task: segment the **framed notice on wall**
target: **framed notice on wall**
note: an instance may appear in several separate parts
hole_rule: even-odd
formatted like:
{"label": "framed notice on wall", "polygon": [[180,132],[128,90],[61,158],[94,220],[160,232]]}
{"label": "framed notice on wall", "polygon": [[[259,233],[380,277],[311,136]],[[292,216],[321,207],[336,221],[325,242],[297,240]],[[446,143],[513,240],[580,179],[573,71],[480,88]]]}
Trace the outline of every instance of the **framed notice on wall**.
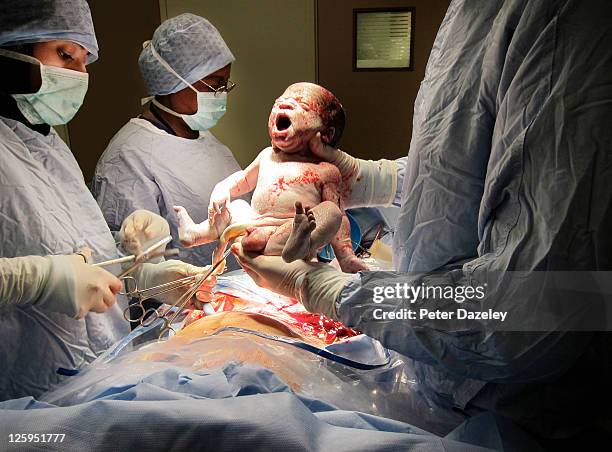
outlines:
{"label": "framed notice on wall", "polygon": [[400,70],[408,71],[413,70],[414,29],[415,13],[415,7],[408,7],[404,8],[387,8],[353,9],[353,71],[379,71]]}

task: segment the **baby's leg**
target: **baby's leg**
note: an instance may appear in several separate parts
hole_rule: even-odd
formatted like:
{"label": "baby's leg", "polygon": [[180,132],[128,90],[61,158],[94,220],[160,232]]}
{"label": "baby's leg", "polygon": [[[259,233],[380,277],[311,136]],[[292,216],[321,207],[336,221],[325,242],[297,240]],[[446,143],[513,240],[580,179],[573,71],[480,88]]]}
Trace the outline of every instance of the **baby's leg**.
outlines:
{"label": "baby's leg", "polygon": [[[286,262],[291,262],[298,259],[308,259],[313,257],[320,248],[332,240],[341,225],[342,214],[337,205],[329,201],[325,201],[311,209],[308,208],[304,209],[299,201],[295,203],[296,212],[289,235],[283,248],[281,255]],[[279,239],[284,231],[279,229]],[[273,241],[277,238],[275,236],[269,240]]]}
{"label": "baby's leg", "polygon": [[367,265],[355,255],[352,246],[350,232],[350,224],[347,216],[343,213],[341,225],[331,243],[332,247],[340,265],[342,271],[349,273],[356,273],[360,271],[368,270]]}
{"label": "baby's leg", "polygon": [[253,218],[255,214],[249,204],[243,200],[236,200],[231,202],[227,208],[221,210],[221,212],[206,220],[199,224],[194,223],[190,216],[184,208],[180,206],[174,206],[178,221],[179,240],[183,246],[192,247],[209,243],[218,239],[226,228],[237,219],[242,222]]}
{"label": "baby's leg", "polygon": [[[231,224],[240,223],[248,223],[254,221],[258,216],[249,203],[241,199],[236,199],[238,200],[231,201],[228,207],[228,209],[231,215]],[[224,229],[220,229],[220,234],[223,233]]]}
{"label": "baby's leg", "polygon": [[[252,226],[252,227],[247,228],[247,234],[241,241],[242,246],[245,251],[252,251],[264,254],[271,236],[280,228],[273,226],[256,227]],[[280,254],[281,248],[276,255]]]}

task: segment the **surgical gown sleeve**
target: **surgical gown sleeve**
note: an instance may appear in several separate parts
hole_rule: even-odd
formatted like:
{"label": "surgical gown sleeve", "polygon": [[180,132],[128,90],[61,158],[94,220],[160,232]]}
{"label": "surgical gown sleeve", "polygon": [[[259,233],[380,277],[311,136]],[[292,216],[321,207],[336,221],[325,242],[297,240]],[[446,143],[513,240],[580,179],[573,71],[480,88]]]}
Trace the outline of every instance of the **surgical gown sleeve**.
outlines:
{"label": "surgical gown sleeve", "polygon": [[125,146],[107,159],[101,159],[96,168],[96,173],[94,178],[93,193],[112,232],[116,232],[120,230],[123,220],[136,209],[144,209],[165,217],[160,207],[163,203],[161,192],[153,174],[148,171],[151,166],[151,153],[144,149],[131,149]]}
{"label": "surgical gown sleeve", "polygon": [[[208,202],[216,183],[241,169],[228,146],[223,145],[210,131],[201,132],[198,138],[187,139],[168,134],[143,118],[132,118],[118,131],[109,144],[97,164],[94,185],[94,192],[106,219],[112,229],[117,229],[128,214],[135,209],[146,209],[164,217],[169,224],[173,242],[169,245],[180,250],[180,259],[193,265],[202,266],[210,264],[214,243],[191,248],[183,248],[178,237],[178,219],[173,206],[183,206],[197,224],[206,220]],[[237,264],[229,260],[228,268],[237,268]]]}
{"label": "surgical gown sleeve", "polygon": [[391,204],[396,207],[401,207],[401,198],[403,183],[405,177],[406,171],[406,166],[408,161],[408,157],[403,157],[396,160],[397,168],[397,184],[395,196]]}
{"label": "surgical gown sleeve", "polygon": [[42,295],[51,270],[50,261],[44,257],[34,256],[10,258],[0,258],[0,306],[4,307],[12,305],[20,305],[27,304],[39,299]]}
{"label": "surgical gown sleeve", "polygon": [[[336,305],[339,319],[406,355],[460,377],[499,382],[536,379],[562,372],[588,350],[589,335],[544,331],[512,334],[504,331],[487,331],[477,321],[470,330],[443,330],[434,323],[415,320],[373,320],[373,310],[379,306],[391,312],[420,305],[426,301],[417,298],[415,303],[394,294],[378,304],[372,302],[379,287],[438,285],[457,287],[518,271],[537,278],[537,271],[608,271],[612,269],[612,128],[609,121],[612,116],[612,3],[604,0],[589,2],[573,1],[453,2],[439,32],[415,106],[415,121],[401,211],[394,244],[395,262],[402,273],[361,273],[345,286]],[[536,309],[541,296],[526,289],[518,294],[492,293],[490,309],[503,305],[511,306],[510,315],[527,320],[542,313]]]}
{"label": "surgical gown sleeve", "polygon": [[65,256],[25,256],[12,258],[0,258],[0,308],[5,308],[16,306],[35,305],[40,308],[75,316],[78,311],[74,294],[74,272],[68,264]]}

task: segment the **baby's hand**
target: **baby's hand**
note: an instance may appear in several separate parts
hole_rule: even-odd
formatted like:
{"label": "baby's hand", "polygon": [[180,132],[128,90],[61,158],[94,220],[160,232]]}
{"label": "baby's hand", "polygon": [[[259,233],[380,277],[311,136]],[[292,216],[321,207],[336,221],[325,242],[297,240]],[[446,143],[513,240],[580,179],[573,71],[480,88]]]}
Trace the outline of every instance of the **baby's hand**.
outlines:
{"label": "baby's hand", "polygon": [[230,189],[224,184],[218,183],[214,188],[210,198],[208,209],[208,215],[209,219],[213,219],[216,215],[221,213],[229,204],[231,199]]}

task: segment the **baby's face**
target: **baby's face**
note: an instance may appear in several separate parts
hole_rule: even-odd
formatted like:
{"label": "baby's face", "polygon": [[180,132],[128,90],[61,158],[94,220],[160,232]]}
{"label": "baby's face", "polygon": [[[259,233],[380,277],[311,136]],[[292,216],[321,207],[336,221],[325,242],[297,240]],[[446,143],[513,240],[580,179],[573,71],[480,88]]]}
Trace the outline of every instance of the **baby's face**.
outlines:
{"label": "baby's face", "polygon": [[298,83],[291,86],[276,100],[269,117],[268,129],[273,147],[288,153],[295,153],[307,148],[309,140],[319,131],[325,130],[317,102],[322,90],[316,85],[308,83]]}

